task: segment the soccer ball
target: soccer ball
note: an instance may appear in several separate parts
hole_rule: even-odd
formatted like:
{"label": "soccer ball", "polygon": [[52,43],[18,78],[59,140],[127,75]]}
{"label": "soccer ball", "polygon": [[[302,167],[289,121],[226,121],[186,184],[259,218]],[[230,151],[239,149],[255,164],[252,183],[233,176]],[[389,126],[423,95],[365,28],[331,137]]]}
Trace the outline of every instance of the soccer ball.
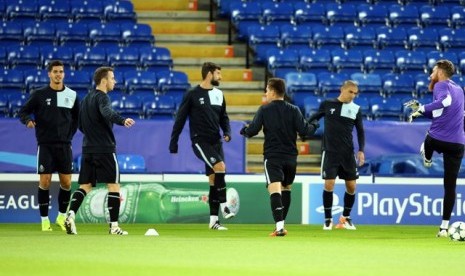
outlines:
{"label": "soccer ball", "polygon": [[448,231],[450,239],[454,241],[465,241],[465,222],[457,221],[459,222],[455,222],[450,226]]}

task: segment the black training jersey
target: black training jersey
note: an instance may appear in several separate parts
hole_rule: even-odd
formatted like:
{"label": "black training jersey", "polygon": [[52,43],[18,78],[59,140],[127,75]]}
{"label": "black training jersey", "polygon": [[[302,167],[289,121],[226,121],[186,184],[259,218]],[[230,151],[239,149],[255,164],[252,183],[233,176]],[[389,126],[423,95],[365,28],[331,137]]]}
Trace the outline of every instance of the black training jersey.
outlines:
{"label": "black training jersey", "polygon": [[295,158],[298,154],[297,145],[296,147],[297,134],[304,137],[308,137],[314,134],[316,129],[305,120],[298,107],[295,106],[283,100],[275,100],[260,107],[255,115],[253,120],[245,130],[245,136],[252,137],[256,135],[263,128],[265,140],[264,145],[264,159],[274,157],[282,158],[291,156]]}
{"label": "black training jersey", "polygon": [[109,96],[105,93],[99,90],[93,90],[86,95],[82,101],[81,105],[81,109],[79,117],[79,129],[84,134],[83,141],[83,153],[114,153],[116,149],[116,143],[113,131],[113,124],[124,125],[125,118],[112,109]]}
{"label": "black training jersey", "polygon": [[77,126],[79,110],[79,102],[75,91],[65,86],[63,90],[59,91],[52,89],[49,85],[32,92],[25,104],[21,108],[19,112],[20,121],[25,124],[32,120],[36,123],[35,132],[38,144],[66,143],[70,143],[77,130]]}
{"label": "black training jersey", "polygon": [[230,123],[228,115],[226,111],[226,104],[223,93],[220,89],[216,88],[209,89],[205,89],[198,85],[185,94],[182,101],[175,120],[171,136],[171,144],[177,144],[180,135],[187,119],[189,116],[190,138],[194,143],[199,142],[216,143],[221,139],[220,128],[221,127],[223,134],[231,137]]}
{"label": "black training jersey", "polygon": [[352,102],[346,103],[341,102],[337,99],[329,99],[322,102],[317,113],[313,114],[309,120],[311,121],[315,119],[320,120],[323,116],[325,117],[324,124],[324,133],[323,144],[322,146],[324,151],[339,152],[353,152],[354,150],[352,130],[355,125],[356,128],[359,147],[359,151],[364,151],[365,139],[362,116],[360,106]]}

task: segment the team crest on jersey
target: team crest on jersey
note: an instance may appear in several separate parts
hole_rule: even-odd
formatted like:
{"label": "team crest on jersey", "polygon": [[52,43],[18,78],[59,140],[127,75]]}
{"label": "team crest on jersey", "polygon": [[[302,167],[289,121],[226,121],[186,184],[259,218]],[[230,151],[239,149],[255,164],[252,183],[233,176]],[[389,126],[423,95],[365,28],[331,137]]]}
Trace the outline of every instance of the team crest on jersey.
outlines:
{"label": "team crest on jersey", "polygon": [[216,158],[212,157],[210,157],[210,163],[214,164],[216,162]]}
{"label": "team crest on jersey", "polygon": [[48,98],[45,100],[47,105],[50,106],[51,104],[51,98]]}
{"label": "team crest on jersey", "polygon": [[45,169],[43,165],[40,165],[39,168],[39,172],[44,172]]}

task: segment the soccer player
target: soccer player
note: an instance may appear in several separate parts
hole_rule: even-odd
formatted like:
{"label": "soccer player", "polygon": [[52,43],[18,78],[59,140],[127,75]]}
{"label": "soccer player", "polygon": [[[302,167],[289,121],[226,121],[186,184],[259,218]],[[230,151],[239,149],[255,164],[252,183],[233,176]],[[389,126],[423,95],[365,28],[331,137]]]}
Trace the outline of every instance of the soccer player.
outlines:
{"label": "soccer player", "polygon": [[120,201],[119,170],[116,155],[116,143],[112,128],[114,123],[128,128],[134,125],[135,121],[130,118],[124,118],[112,109],[110,99],[107,93],[113,90],[116,82],[114,75],[113,68],[109,67],[99,67],[95,72],[93,78],[96,85],[96,89],[88,93],[82,101],[79,117],[79,129],[84,134],[82,146],[82,151],[81,168],[78,181],[80,188],[73,193],[65,223],[67,234],[77,234],[75,223],[75,216],[85,197],[97,183],[107,183],[108,191],[107,201],[110,220],[110,225],[109,234],[116,235],[126,235],[129,233],[121,229],[118,224]]}
{"label": "soccer player", "polygon": [[247,126],[241,129],[241,134],[249,138],[257,135],[262,128],[264,133],[265,140],[264,145],[264,166],[267,186],[270,196],[270,203],[273,216],[276,225],[275,229],[269,236],[285,236],[287,232],[284,227],[284,223],[291,203],[291,186],[295,178],[298,152],[296,144],[297,134],[304,138],[311,136],[319,126],[317,120],[309,124],[302,115],[299,108],[285,101],[284,98],[286,93],[284,80],[277,78],[270,78],[267,83],[266,90],[266,97],[268,104],[261,106],[255,115],[252,122]]}
{"label": "soccer player", "polygon": [[454,65],[448,60],[438,60],[430,76],[429,90],[433,92],[433,100],[430,104],[421,105],[417,102],[410,103],[410,106],[413,110],[410,121],[422,115],[433,120],[425,139],[421,146],[420,151],[423,158],[424,167],[431,167],[433,152],[443,153],[444,163],[444,176],[443,180],[444,192],[442,215],[442,220],[437,237],[447,237],[450,218],[454,207],[456,196],[456,184],[464,152],[465,137],[464,132],[464,90],[450,79],[453,75],[455,71]]}
{"label": "soccer player", "polygon": [[20,121],[29,128],[35,128],[35,132],[38,144],[37,155],[37,171],[40,176],[39,180],[38,197],[39,208],[42,224],[42,231],[52,231],[48,215],[49,211],[49,190],[53,171],[59,173],[60,189],[58,195],[58,215],[56,219],[56,224],[63,230],[65,230],[64,224],[66,209],[70,200],[71,176],[73,168],[73,158],[71,145],[71,141],[77,130],[79,107],[79,103],[76,92],[64,85],[64,64],[58,60],[53,60],[47,66],[48,76],[50,80],[50,84],[32,92],[29,98],[19,112]]}
{"label": "soccer player", "polygon": [[[210,62],[205,62],[201,68],[202,79],[201,83],[185,94],[182,101],[173,126],[169,148],[170,153],[174,154],[178,152],[178,140],[187,119],[189,117],[190,136],[193,150],[196,156],[205,163],[206,174],[209,179],[209,197],[210,217],[209,228],[215,230],[227,230],[227,228],[220,224],[218,215],[220,207],[224,218],[229,219],[236,215],[226,206],[226,187],[225,178],[226,168],[221,138],[228,143],[231,139],[229,118],[226,110],[226,104],[223,93],[218,87],[222,78],[221,75],[221,67],[214,63]],[[220,133],[220,127],[223,132],[223,137]]]}
{"label": "soccer player", "polygon": [[[364,151],[365,140],[361,109],[358,105],[353,102],[358,93],[358,87],[356,83],[350,80],[346,80],[340,88],[340,95],[335,99],[327,99],[321,103],[318,111],[310,117],[310,120],[318,120],[325,116],[324,127],[325,127],[322,148],[322,159],[321,163],[322,171],[322,178],[324,179],[323,202],[325,217],[325,221],[323,227],[324,230],[332,230],[333,226],[332,216],[333,194],[336,176],[345,180],[346,191],[344,195],[344,209],[336,228],[344,228],[350,230],[357,230],[350,217],[351,210],[355,201],[356,180],[359,177],[357,169],[357,159],[359,167],[363,165],[365,160]],[[355,158],[354,154],[354,149],[352,131],[356,127],[359,149]]]}

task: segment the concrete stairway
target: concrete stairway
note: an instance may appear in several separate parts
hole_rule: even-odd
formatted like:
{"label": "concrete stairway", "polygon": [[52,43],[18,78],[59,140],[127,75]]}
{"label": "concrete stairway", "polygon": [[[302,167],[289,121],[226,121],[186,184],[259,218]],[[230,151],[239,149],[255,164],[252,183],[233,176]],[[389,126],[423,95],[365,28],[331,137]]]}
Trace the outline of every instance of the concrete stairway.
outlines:
{"label": "concrete stairway", "polygon": [[[138,22],[149,24],[152,28],[156,40],[155,45],[165,47],[170,50],[174,63],[174,70],[186,72],[192,85],[198,84],[201,80],[201,66],[206,61],[214,62],[222,67],[222,80],[220,87],[225,93],[230,119],[248,121],[252,119],[256,111],[263,102],[265,86],[264,67],[246,68],[246,44],[234,41],[233,45],[228,45],[228,19],[215,18],[214,22],[209,22],[209,0],[154,0],[150,1],[142,0],[132,0],[138,16]],[[302,154],[299,158],[299,173],[311,173],[319,171],[319,154],[309,154],[309,152],[319,152],[319,142],[309,142],[298,142]],[[263,142],[263,134],[247,141],[247,172],[263,172],[263,158],[262,154]]]}

